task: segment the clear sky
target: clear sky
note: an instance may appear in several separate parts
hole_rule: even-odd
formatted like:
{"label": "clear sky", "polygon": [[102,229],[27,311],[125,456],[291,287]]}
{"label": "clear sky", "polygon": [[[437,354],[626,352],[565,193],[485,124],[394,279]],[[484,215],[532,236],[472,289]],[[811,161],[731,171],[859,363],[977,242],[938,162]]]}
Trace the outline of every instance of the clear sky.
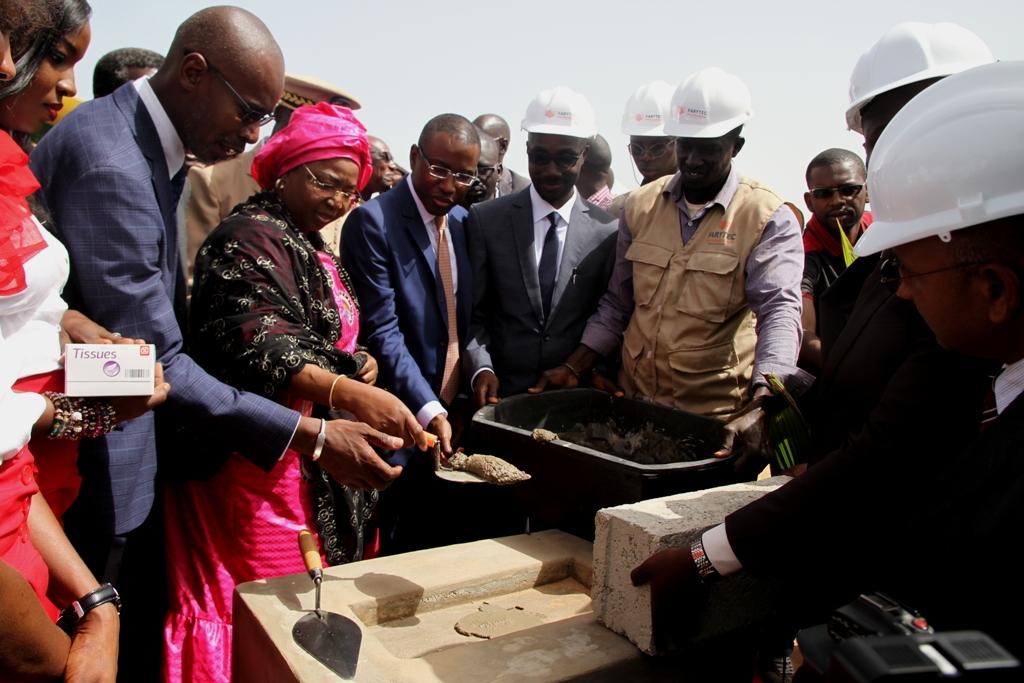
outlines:
{"label": "clear sky", "polygon": [[[1020,29],[1024,22],[1024,2],[1014,0],[895,0],[756,2],[745,0],[712,3],[683,0],[515,0],[507,2],[419,1],[249,0],[236,3],[261,16],[282,46],[290,72],[315,76],[346,88],[364,103],[359,115],[370,131],[386,140],[403,166],[423,124],[433,115],[451,110],[471,117],[492,111],[508,119],[514,133],[506,164],[525,174],[525,134],[518,129],[528,101],[541,89],[564,84],[584,94],[596,109],[600,131],[612,145],[617,193],[638,184],[619,125],[625,101],[638,86],[657,78],[676,84],[695,71],[712,64],[739,75],[752,91],[755,116],[744,131],[747,143],[736,162],[740,170],[802,205],[803,172],[810,157],[833,145],[861,152],[861,138],[845,129],[848,77],[857,58],[890,26],[901,21],[954,21],[981,35],[999,59],[1024,59]],[[81,97],[91,97],[91,73],[96,60],[108,50],[129,46],[165,51],[179,22],[208,3],[192,0],[93,0],[92,45],[77,70]]]}

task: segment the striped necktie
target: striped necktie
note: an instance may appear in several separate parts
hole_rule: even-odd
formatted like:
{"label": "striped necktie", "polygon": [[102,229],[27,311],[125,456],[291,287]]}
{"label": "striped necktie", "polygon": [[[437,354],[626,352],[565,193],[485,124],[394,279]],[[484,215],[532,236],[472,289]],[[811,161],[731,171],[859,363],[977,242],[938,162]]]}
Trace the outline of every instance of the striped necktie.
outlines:
{"label": "striped necktie", "polygon": [[437,260],[446,304],[448,341],[440,393],[440,399],[446,404],[450,404],[457,395],[459,384],[458,362],[459,358],[459,342],[457,326],[457,312],[451,258],[449,253],[447,237],[447,215],[434,217],[434,223],[437,229]]}

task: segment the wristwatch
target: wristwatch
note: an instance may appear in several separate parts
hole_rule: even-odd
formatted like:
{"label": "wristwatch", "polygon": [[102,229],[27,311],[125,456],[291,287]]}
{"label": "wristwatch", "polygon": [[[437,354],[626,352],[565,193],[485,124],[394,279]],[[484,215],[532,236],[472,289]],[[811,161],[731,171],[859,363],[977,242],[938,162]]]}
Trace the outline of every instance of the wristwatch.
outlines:
{"label": "wristwatch", "polygon": [[104,604],[113,603],[119,614],[121,607],[121,600],[118,592],[111,584],[106,583],[79,598],[63,609],[59,614],[57,625],[70,635],[74,633],[76,626],[89,612]]}
{"label": "wristwatch", "polygon": [[707,556],[703,546],[702,537],[699,537],[691,543],[690,552],[701,583],[710,583],[722,577],[714,567],[710,560]]}

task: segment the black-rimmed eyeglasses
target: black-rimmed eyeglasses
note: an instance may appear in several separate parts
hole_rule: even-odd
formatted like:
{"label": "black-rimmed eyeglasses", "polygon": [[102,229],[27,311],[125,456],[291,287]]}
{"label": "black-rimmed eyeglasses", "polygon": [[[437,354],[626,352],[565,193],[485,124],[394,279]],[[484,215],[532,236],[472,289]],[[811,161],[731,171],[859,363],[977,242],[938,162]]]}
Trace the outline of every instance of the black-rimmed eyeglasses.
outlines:
{"label": "black-rimmed eyeglasses", "polygon": [[476,175],[454,171],[446,167],[432,163],[427,157],[421,148],[418,148],[421,158],[427,165],[428,172],[433,177],[442,181],[452,177],[456,185],[464,187],[469,187],[479,180]]}
{"label": "black-rimmed eyeglasses", "polygon": [[949,271],[962,269],[980,265],[980,262],[969,262],[959,263],[925,272],[908,274],[903,272],[902,266],[897,258],[891,257],[883,260],[879,266],[880,282],[893,293],[897,291],[904,280],[913,279]]}
{"label": "black-rimmed eyeglasses", "polygon": [[552,155],[546,150],[535,148],[527,148],[527,155],[529,164],[542,167],[546,166],[554,162],[559,169],[563,171],[567,171],[577,164],[587,151],[586,148],[577,153],[569,152],[562,152]]}
{"label": "black-rimmed eyeglasses", "polygon": [[228,81],[222,72],[206,58],[206,64],[208,68],[224,85],[232,94],[236,99],[240,107],[240,113],[238,117],[241,123],[245,126],[257,125],[261,127],[274,119],[274,113],[270,113],[264,112],[251,106]]}

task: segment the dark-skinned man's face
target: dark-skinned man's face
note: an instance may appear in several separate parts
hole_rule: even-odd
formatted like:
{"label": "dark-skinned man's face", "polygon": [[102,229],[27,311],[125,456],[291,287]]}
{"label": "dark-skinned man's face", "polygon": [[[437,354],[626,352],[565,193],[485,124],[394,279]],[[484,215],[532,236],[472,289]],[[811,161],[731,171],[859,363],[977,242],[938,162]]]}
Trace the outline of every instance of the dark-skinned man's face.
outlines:
{"label": "dark-skinned man's face", "polygon": [[676,139],[676,154],[683,190],[689,196],[699,197],[705,202],[713,197],[703,197],[707,194],[716,192],[724,183],[730,172],[732,159],[738,154],[745,140],[734,132],[717,138],[689,138],[681,137]]}
{"label": "dark-skinned man's face", "polygon": [[572,193],[584,161],[584,153],[587,147],[587,139],[559,135],[530,133],[527,143],[528,169],[531,180],[537,192],[542,198],[553,206],[561,206],[568,200]]}

